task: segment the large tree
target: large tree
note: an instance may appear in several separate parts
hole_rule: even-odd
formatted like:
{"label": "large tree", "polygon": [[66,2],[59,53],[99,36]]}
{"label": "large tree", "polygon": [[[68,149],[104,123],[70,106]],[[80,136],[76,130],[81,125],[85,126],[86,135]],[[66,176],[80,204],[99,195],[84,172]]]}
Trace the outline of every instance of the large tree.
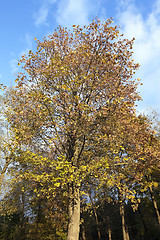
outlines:
{"label": "large tree", "polygon": [[[27,161],[42,166],[41,170],[37,174],[34,170],[29,172],[33,180],[40,182],[42,186],[46,186],[48,180],[51,186],[46,190],[52,192],[52,196],[57,193],[57,187],[61,191],[63,196],[68,199],[68,212],[69,216],[68,227],[68,240],[79,240],[80,211],[80,194],[83,185],[83,190],[87,188],[87,182],[90,176],[102,174],[108,169],[108,165],[107,160],[110,155],[112,150],[115,151],[116,146],[114,146],[115,140],[118,136],[115,130],[119,125],[122,130],[124,120],[131,117],[135,118],[135,101],[139,100],[140,98],[136,91],[137,87],[137,81],[133,80],[132,78],[138,66],[132,59],[132,48],[133,40],[129,41],[121,36],[117,27],[115,27],[110,19],[103,23],[96,19],[90,24],[82,28],[78,26],[73,26],[73,31],[60,27],[50,36],[46,38],[41,42],[37,40],[37,50],[34,54],[31,50],[28,55],[23,56],[18,64],[22,66],[23,71],[18,76],[16,80],[17,84],[10,92],[9,97],[8,120],[15,134],[16,140],[25,152]],[[119,148],[123,148],[119,144]]]}

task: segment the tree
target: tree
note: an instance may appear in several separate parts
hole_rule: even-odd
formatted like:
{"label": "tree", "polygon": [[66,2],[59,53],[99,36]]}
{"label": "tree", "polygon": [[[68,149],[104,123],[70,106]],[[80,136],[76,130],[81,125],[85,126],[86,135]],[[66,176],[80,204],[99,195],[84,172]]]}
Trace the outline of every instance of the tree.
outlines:
{"label": "tree", "polygon": [[[112,21],[110,19],[103,23],[96,19],[90,24],[81,28],[78,26],[73,26],[73,32],[69,31],[65,28],[60,27],[50,36],[46,38],[41,42],[37,40],[37,50],[34,54],[31,50],[27,56],[23,55],[19,63],[24,71],[19,74],[16,80],[17,84],[10,92],[8,102],[8,120],[13,131],[20,148],[25,152],[27,161],[35,165],[43,166],[43,171],[28,173],[25,174],[38,182],[48,191],[47,182],[50,182],[49,191],[56,195],[56,190],[61,191],[68,200],[68,240],[79,240],[80,211],[80,197],[81,191],[84,185],[87,187],[88,178],[101,174],[103,174],[103,169],[107,170],[107,160],[110,152],[114,150],[114,140],[117,135],[111,123],[116,120],[116,126],[122,127],[124,116],[132,115],[135,111],[135,101],[141,99],[136,91],[137,87],[137,81],[133,80],[132,78],[138,66],[132,59],[132,48],[133,40],[130,41],[122,38],[117,27],[112,25]],[[104,136],[104,128],[106,128],[105,138]],[[108,149],[112,144],[113,148]]]}

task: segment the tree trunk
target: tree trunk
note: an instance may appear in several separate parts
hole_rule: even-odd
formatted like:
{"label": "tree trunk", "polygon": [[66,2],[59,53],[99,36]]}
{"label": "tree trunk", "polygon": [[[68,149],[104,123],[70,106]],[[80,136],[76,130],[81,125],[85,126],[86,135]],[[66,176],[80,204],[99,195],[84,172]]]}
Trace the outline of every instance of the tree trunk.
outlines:
{"label": "tree trunk", "polygon": [[160,228],[160,216],[158,208],[157,203],[155,199],[153,191],[152,186],[149,186],[149,190],[150,192],[153,205],[153,206],[157,220],[159,226]]}
{"label": "tree trunk", "polygon": [[127,240],[127,236],[125,226],[125,221],[124,210],[124,206],[123,202],[120,202],[120,212],[122,224],[123,240]]}
{"label": "tree trunk", "polygon": [[112,240],[111,229],[109,226],[108,230],[108,234],[109,240]]}
{"label": "tree trunk", "polygon": [[75,184],[70,184],[69,189],[69,216],[68,233],[67,240],[79,240],[80,218],[80,200],[79,187],[75,186],[73,185]]}
{"label": "tree trunk", "polygon": [[101,235],[99,227],[99,223],[96,209],[93,202],[90,194],[89,195],[89,196],[92,206],[94,213],[97,227],[98,239],[99,240],[101,240]]}
{"label": "tree trunk", "polygon": [[93,206],[94,213],[96,221],[97,227],[98,236],[98,240],[101,240],[101,236],[99,226],[98,216],[97,215],[96,208]]}
{"label": "tree trunk", "polygon": [[1,192],[1,188],[4,177],[8,167],[11,161],[11,155],[12,155],[11,153],[9,157],[6,157],[6,161],[4,166],[0,173],[0,194]]}
{"label": "tree trunk", "polygon": [[142,223],[144,227],[146,234],[148,232],[147,227],[145,221],[145,220],[141,211],[140,206],[138,206],[138,210],[140,217],[142,221]]}
{"label": "tree trunk", "polygon": [[126,236],[127,240],[129,240],[129,236],[128,225],[127,227],[126,222],[125,224]]}
{"label": "tree trunk", "polygon": [[82,240],[86,240],[85,231],[84,225],[82,225]]}
{"label": "tree trunk", "polygon": [[127,226],[125,220],[125,216],[124,205],[124,201],[123,196],[120,189],[118,191],[118,195],[120,207],[120,213],[122,224],[123,239],[124,240],[129,240],[129,235]]}
{"label": "tree trunk", "polygon": [[109,209],[109,205],[107,205],[107,216],[108,230],[108,236],[109,240],[112,240],[112,236],[111,223],[110,218],[109,211],[108,207]]}
{"label": "tree trunk", "polygon": [[[152,201],[155,214],[157,221],[157,222],[160,228],[160,214],[158,208],[157,203],[155,199],[153,191],[152,186],[150,186],[148,187],[151,197]],[[151,181],[151,176],[146,176],[145,174],[145,177],[148,183],[149,182]]]}

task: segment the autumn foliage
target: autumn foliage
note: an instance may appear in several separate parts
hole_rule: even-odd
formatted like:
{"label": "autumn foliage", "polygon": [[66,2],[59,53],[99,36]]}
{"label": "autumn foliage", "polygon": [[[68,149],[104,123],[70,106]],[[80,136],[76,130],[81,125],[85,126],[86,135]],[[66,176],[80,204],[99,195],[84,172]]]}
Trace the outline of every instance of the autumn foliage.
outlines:
{"label": "autumn foliage", "polygon": [[[18,64],[22,66],[22,72],[18,74],[15,87],[9,90],[8,97],[7,119],[14,134],[16,149],[14,156],[15,165],[19,166],[16,179],[31,185],[34,192],[33,197],[44,210],[44,214],[53,224],[55,238],[73,240],[79,240],[80,225],[83,226],[80,214],[87,199],[91,199],[93,195],[96,200],[101,196],[103,202],[107,201],[105,194],[110,187],[121,203],[131,201],[133,207],[137,209],[137,201],[134,187],[138,182],[139,186],[143,181],[143,177],[151,166],[155,166],[159,157],[159,141],[146,118],[137,115],[135,108],[136,101],[140,100],[137,88],[139,80],[134,80],[134,74],[139,66],[132,58],[132,50],[133,40],[124,39],[117,28],[109,18],[105,23],[97,19],[85,27],[74,26],[72,31],[61,27],[57,28],[53,34],[37,42],[37,49],[35,53],[31,51],[22,57]],[[121,205],[122,224],[124,223],[123,204]],[[127,233],[123,227],[123,237],[127,240]],[[27,186],[25,191],[30,191]]]}

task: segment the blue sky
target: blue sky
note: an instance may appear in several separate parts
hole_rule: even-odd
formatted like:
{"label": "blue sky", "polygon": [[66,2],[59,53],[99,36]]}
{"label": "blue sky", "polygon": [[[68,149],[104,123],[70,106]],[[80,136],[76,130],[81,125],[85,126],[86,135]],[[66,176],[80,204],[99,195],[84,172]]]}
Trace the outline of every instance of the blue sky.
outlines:
{"label": "blue sky", "polygon": [[35,43],[34,38],[42,40],[43,37],[51,34],[58,25],[67,26],[69,29],[74,24],[82,25],[87,24],[95,18],[95,16],[103,20],[112,17],[116,25],[120,26],[125,38],[131,39],[135,36],[134,53],[134,57],[135,61],[139,62],[141,66],[139,71],[137,72],[136,77],[142,79],[143,86],[139,88],[143,99],[143,102],[139,104],[139,110],[143,110],[151,106],[155,109],[160,112],[160,0],[13,0],[3,0],[0,4],[0,29],[1,33],[0,44],[0,83],[9,86],[13,86],[16,73],[21,70],[18,67],[17,62],[20,58],[22,54],[27,53],[30,49],[35,50]]}

